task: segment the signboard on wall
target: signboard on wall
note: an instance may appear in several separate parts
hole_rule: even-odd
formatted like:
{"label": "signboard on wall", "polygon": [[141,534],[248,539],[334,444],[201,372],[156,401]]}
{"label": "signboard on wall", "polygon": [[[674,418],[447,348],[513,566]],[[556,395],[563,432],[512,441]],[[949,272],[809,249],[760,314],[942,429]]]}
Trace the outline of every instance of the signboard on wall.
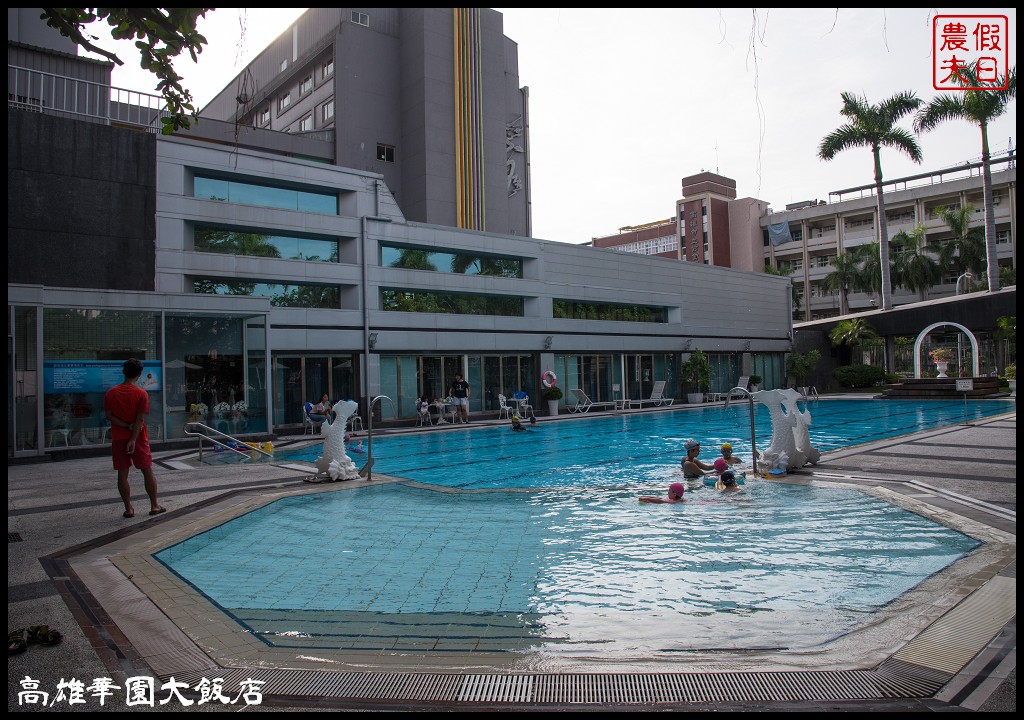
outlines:
{"label": "signboard on wall", "polygon": [[[97,360],[75,361],[49,361],[44,361],[44,394],[64,393],[68,394],[83,393],[103,393],[124,380],[122,369],[125,361],[116,360],[110,361]],[[159,392],[161,388],[161,370],[159,366],[152,367],[146,366],[137,385],[150,392]]]}

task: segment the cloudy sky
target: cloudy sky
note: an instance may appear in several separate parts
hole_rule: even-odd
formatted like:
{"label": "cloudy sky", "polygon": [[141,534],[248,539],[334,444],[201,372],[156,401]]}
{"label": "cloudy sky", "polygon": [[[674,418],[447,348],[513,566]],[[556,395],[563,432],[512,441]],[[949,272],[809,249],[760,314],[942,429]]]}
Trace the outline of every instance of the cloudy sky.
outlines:
{"label": "cloudy sky", "polygon": [[[780,211],[789,202],[828,198],[829,192],[873,182],[871,152],[865,148],[849,149],[828,163],[816,159],[821,138],[842,124],[840,92],[855,92],[875,104],[899,92],[913,91],[926,101],[940,93],[932,88],[933,15],[1007,15],[1009,66],[1016,68],[1016,10],[1011,8],[851,9],[645,9],[497,8],[503,13],[505,34],[519,44],[520,84],[530,88],[534,237],[573,243],[616,232],[619,227],[672,217],[682,177],[709,169],[736,180],[738,196],[763,198]],[[190,60],[175,65],[201,106],[305,9],[220,9],[210,12],[201,29],[211,43],[195,66]],[[882,167],[886,180],[980,160],[981,140],[977,125],[953,121],[919,138],[925,159],[919,166],[890,148],[882,150]],[[1015,101],[1007,113],[990,127],[990,144],[994,157],[1017,145]],[[128,48],[113,81],[116,86],[145,91],[154,85],[137,67],[137,56]]]}

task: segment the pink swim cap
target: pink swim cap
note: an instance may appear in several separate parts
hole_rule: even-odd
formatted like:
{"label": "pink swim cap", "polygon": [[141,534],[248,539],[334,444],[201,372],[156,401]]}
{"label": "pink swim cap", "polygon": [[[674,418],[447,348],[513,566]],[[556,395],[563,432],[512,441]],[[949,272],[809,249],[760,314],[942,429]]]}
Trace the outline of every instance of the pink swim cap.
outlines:
{"label": "pink swim cap", "polygon": [[729,462],[723,458],[717,458],[714,463],[714,467],[715,471],[719,473],[723,472],[729,468]]}
{"label": "pink swim cap", "polygon": [[673,483],[669,486],[669,492],[676,497],[682,498],[684,493],[685,488],[682,483],[677,482]]}

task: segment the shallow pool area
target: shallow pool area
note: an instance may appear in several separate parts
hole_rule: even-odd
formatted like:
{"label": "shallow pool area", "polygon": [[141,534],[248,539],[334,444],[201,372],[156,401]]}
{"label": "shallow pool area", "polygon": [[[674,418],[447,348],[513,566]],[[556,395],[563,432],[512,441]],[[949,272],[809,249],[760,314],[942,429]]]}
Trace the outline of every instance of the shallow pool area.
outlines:
{"label": "shallow pool area", "polygon": [[269,646],[310,651],[333,649],[384,652],[511,652],[532,650],[554,655],[633,657],[693,650],[813,648],[853,628],[892,600],[980,545],[978,540],[857,490],[754,482],[742,493],[726,497],[709,489],[692,492],[684,505],[643,505],[634,493],[608,487],[580,492],[450,492],[397,483],[281,499],[160,551],[156,558]]}
{"label": "shallow pool area", "polygon": [[[751,457],[749,406],[745,400],[730,405],[587,417],[540,423],[524,432],[511,432],[507,426],[465,427],[438,432],[427,430],[373,438],[374,472],[460,489],[587,487],[664,487],[677,478],[685,440],[696,437],[702,444],[701,459],[709,463],[719,456],[718,449],[723,441],[733,444],[735,454],[749,465]],[[845,399],[801,403],[812,415],[811,443],[823,452],[967,421],[976,421],[1012,408],[1004,401],[924,401]],[[274,462],[313,462],[322,452],[322,442],[304,449],[275,451]],[[766,406],[755,404],[757,448],[764,450],[771,438],[771,422]],[[349,453],[359,467],[365,462],[365,455]],[[230,463],[238,459],[230,453],[217,455]]]}

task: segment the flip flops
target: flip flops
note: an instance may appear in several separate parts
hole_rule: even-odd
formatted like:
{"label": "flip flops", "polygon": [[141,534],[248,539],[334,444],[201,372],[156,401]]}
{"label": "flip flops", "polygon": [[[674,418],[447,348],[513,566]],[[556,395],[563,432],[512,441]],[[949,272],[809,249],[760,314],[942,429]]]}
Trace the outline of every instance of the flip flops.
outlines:
{"label": "flip flops", "polygon": [[24,653],[27,649],[26,632],[24,629],[19,629],[9,633],[8,648],[9,646],[9,655]]}
{"label": "flip flops", "polygon": [[62,636],[59,631],[52,629],[47,625],[30,626],[27,630],[27,643],[51,646],[61,643]]}

